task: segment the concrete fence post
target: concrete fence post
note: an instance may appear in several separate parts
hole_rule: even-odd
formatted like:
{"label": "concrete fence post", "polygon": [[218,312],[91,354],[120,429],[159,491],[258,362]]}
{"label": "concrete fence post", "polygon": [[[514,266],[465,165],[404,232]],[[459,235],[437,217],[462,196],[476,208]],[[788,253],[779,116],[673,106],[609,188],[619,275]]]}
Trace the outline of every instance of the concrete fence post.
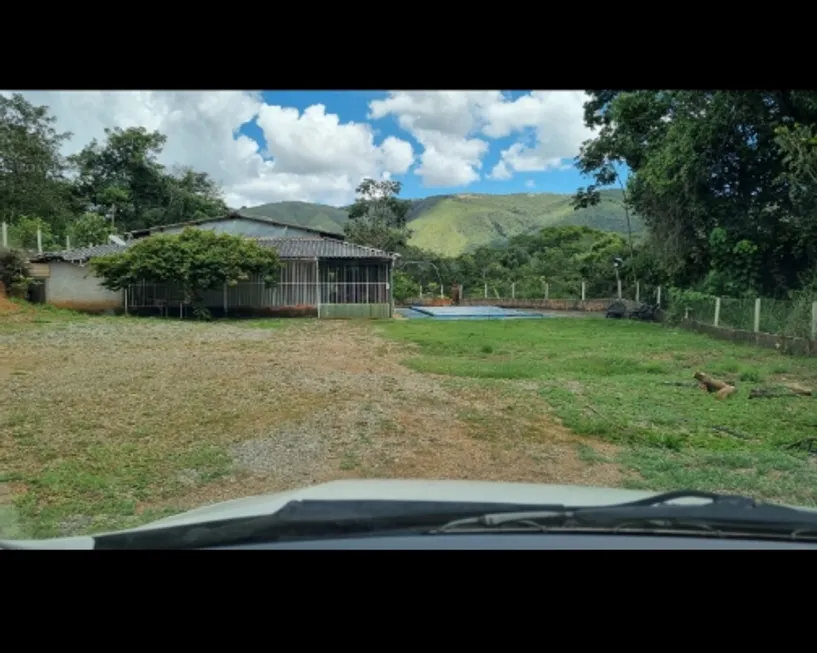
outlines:
{"label": "concrete fence post", "polygon": [[811,323],[811,340],[817,340],[817,301],[812,302]]}
{"label": "concrete fence post", "polygon": [[761,298],[757,297],[755,301],[754,314],[754,332],[757,333],[760,331],[760,322],[761,302]]}
{"label": "concrete fence post", "polygon": [[713,326],[718,327],[719,323],[721,307],[721,297],[715,297],[715,306],[714,313]]}

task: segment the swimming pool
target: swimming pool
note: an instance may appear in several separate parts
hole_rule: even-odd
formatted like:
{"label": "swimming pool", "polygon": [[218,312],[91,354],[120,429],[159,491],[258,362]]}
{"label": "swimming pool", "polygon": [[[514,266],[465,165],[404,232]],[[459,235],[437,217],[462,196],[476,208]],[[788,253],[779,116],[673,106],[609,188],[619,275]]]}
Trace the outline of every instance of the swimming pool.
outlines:
{"label": "swimming pool", "polygon": [[482,319],[541,319],[549,316],[540,313],[516,309],[504,308],[496,306],[447,306],[443,307],[427,306],[413,306],[409,308],[396,309],[399,314],[409,319],[465,320]]}

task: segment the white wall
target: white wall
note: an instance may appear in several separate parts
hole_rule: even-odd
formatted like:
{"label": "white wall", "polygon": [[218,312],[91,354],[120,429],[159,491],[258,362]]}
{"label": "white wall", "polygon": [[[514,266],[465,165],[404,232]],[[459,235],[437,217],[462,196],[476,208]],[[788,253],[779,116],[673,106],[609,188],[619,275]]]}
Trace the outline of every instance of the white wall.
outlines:
{"label": "white wall", "polygon": [[46,302],[57,306],[79,310],[94,311],[106,311],[118,309],[123,306],[123,294],[120,290],[115,292],[106,289],[100,285],[99,280],[93,273],[89,265],[81,266],[77,264],[60,261],[51,261],[50,266],[50,275],[46,282]]}

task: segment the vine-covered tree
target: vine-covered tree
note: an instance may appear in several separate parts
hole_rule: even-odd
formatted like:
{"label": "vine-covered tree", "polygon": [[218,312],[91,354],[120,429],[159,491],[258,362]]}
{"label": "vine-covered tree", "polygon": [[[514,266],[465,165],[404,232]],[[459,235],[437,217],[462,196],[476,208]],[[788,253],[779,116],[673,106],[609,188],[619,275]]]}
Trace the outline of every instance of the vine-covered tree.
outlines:
{"label": "vine-covered tree", "polygon": [[262,277],[266,283],[275,284],[281,264],[276,250],[261,246],[257,241],[227,234],[220,234],[207,230],[187,228],[181,234],[155,235],[141,240],[122,252],[92,260],[91,266],[105,288],[119,290],[140,282],[174,284],[182,290],[185,305],[191,306],[199,317],[209,316],[202,304],[202,296],[205,291],[221,288],[225,284],[233,286],[254,276]]}

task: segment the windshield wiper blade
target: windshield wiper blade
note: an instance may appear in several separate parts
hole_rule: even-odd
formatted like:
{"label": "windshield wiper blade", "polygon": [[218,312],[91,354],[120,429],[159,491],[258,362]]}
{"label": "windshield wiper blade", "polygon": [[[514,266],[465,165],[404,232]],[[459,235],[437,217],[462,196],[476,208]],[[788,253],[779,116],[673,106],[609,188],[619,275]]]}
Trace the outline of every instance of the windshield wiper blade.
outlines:
{"label": "windshield wiper blade", "polygon": [[[576,528],[619,529],[628,527],[651,528],[655,529],[689,527],[716,532],[721,529],[737,532],[746,532],[793,536],[810,534],[817,536],[817,514],[774,504],[759,503],[750,497],[691,491],[678,491],[658,495],[637,501],[606,506],[570,508],[562,510],[532,510],[494,513],[454,520],[431,532],[437,533],[479,529],[497,529],[523,527],[546,531],[550,528]],[[709,499],[709,504],[679,504],[672,501],[691,499]]]}
{"label": "windshield wiper blade", "polygon": [[[463,502],[368,500],[292,501],[273,514],[116,533],[94,537],[94,549],[195,549],[287,540],[383,534],[404,531],[434,533],[481,528],[501,529],[522,524],[542,530],[554,527],[582,526],[619,528],[623,524],[635,522],[646,524],[663,520],[694,522],[699,525],[729,520],[736,525],[739,516],[766,529],[778,522],[785,522],[788,532],[817,529],[817,515],[779,506],[756,503],[750,498],[691,491],[682,491],[656,495],[643,500],[610,506],[576,507],[548,504],[481,503]],[[667,504],[674,499],[708,499],[705,505]]]}
{"label": "windshield wiper blade", "polygon": [[94,537],[94,549],[196,549],[305,538],[340,537],[354,535],[393,532],[400,530],[425,530],[463,516],[477,516],[492,511],[518,511],[526,509],[560,509],[560,506],[507,503],[365,500],[361,501],[339,500],[320,501],[310,500],[295,500],[272,514],[143,530],[107,534]]}

